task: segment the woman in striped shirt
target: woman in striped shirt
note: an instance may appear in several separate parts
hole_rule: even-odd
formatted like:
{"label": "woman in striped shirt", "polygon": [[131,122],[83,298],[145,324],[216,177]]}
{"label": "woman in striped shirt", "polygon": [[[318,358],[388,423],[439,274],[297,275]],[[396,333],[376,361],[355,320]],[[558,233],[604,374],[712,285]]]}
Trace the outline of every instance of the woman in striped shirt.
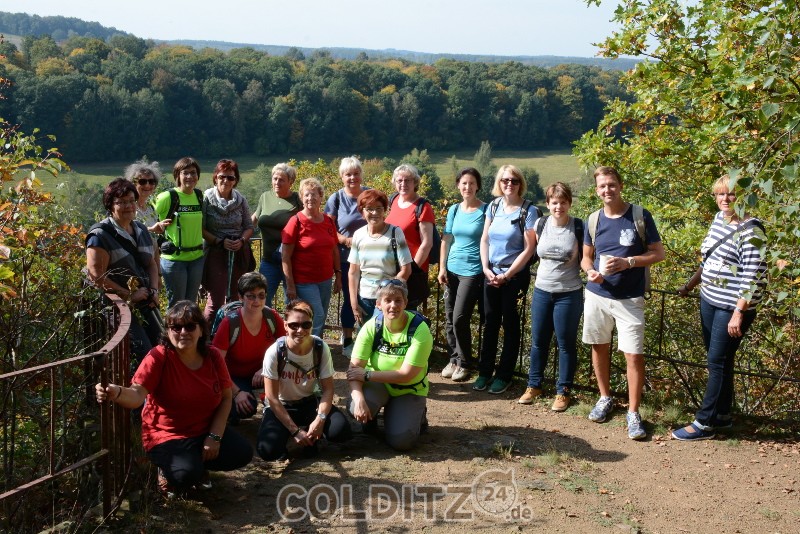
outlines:
{"label": "woman in striped shirt", "polygon": [[694,422],[672,432],[674,438],[687,441],[714,438],[715,429],[732,427],[731,412],[733,401],[733,378],[734,357],[743,337],[755,319],[757,306],[762,299],[766,282],[765,239],[764,228],[760,221],[746,214],[740,218],[734,211],[736,195],[730,188],[731,177],[723,176],[714,183],[712,190],[720,212],[716,214],[708,233],[701,246],[703,261],[701,266],[692,277],[677,293],[685,297],[696,285],[701,284],[700,305],[703,336],[706,349],[709,378],[704,398]]}

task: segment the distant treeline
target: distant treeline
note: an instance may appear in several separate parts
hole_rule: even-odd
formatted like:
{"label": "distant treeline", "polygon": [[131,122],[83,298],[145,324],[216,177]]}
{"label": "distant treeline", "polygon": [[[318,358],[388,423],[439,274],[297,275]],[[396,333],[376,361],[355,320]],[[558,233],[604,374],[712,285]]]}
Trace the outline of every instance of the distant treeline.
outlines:
{"label": "distant treeline", "polygon": [[73,36],[95,37],[102,40],[106,40],[116,34],[127,34],[114,28],[108,28],[96,22],[88,22],[77,18],[58,16],[42,16],[19,13],[0,12],[0,32],[23,36],[27,35],[34,36],[50,35],[54,40],[60,41]]}
{"label": "distant treeline", "polygon": [[160,158],[192,153],[214,156],[237,154],[263,155],[331,151],[350,153],[404,151],[414,147],[442,150],[473,149],[488,139],[494,149],[524,150],[565,147],[599,123],[605,103],[614,98],[629,99],[619,82],[620,72],[572,64],[543,68],[515,62],[492,64],[441,59],[430,65],[400,60],[370,60],[366,55],[354,60],[335,60],[328,51],[318,50],[307,56],[295,48],[278,57],[246,47],[227,51],[157,44],[117,32],[105,40],[75,35],[59,43],[49,36],[24,36],[19,49],[11,43],[0,44],[0,75],[14,82],[9,99],[0,103],[0,117],[58,136],[57,145],[71,161],[131,159],[144,155]]}

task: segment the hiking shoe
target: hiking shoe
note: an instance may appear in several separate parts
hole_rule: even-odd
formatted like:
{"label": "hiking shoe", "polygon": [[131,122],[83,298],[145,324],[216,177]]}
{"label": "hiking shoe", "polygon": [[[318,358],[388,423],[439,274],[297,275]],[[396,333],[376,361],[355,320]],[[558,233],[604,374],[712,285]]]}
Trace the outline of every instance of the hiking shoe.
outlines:
{"label": "hiking shoe", "polygon": [[733,425],[733,419],[729,416],[718,416],[714,425],[714,430],[728,430],[732,429]]}
{"label": "hiking shoe", "polygon": [[485,391],[491,382],[493,378],[479,375],[473,384],[471,389],[478,391]]}
{"label": "hiking shoe", "polygon": [[671,436],[675,439],[683,441],[690,441],[711,439],[715,437],[714,429],[709,427],[703,428],[696,421],[687,426],[673,431]]}
{"label": "hiking shoe", "polygon": [[166,499],[170,499],[174,498],[175,494],[174,488],[170,485],[163,472],[161,468],[158,468],[157,483],[157,488],[160,494]]}
{"label": "hiking shoe", "polygon": [[452,375],[452,380],[456,382],[467,381],[471,376],[471,371],[461,366],[457,366]]}
{"label": "hiking shoe", "polygon": [[627,418],[628,438],[635,440],[640,440],[645,438],[647,434],[643,426],[640,414],[637,412],[627,412]]}
{"label": "hiking shoe", "polygon": [[455,371],[457,367],[456,363],[452,362],[448,363],[446,367],[442,370],[441,375],[444,378],[452,378]]}
{"label": "hiking shoe", "polygon": [[588,417],[589,420],[594,422],[601,423],[606,420],[613,409],[613,397],[601,397],[597,402],[595,406],[591,411]]}
{"label": "hiking shoe", "polygon": [[511,385],[511,381],[509,379],[508,381],[497,378],[495,378],[492,382],[488,392],[491,394],[501,394],[505,392]]}
{"label": "hiking shoe", "polygon": [[200,481],[196,486],[197,489],[208,490],[212,489],[212,484],[208,470],[205,470],[202,477]]}
{"label": "hiking shoe", "polygon": [[521,397],[516,401],[520,404],[528,405],[532,404],[533,400],[538,397],[542,396],[542,388],[528,387]]}
{"label": "hiking shoe", "polygon": [[563,412],[567,410],[570,404],[570,397],[566,395],[557,394],[551,407],[551,411],[558,412]]}
{"label": "hiking shoe", "polygon": [[354,347],[354,343],[352,338],[345,338],[342,344],[342,355],[345,357],[350,358]]}

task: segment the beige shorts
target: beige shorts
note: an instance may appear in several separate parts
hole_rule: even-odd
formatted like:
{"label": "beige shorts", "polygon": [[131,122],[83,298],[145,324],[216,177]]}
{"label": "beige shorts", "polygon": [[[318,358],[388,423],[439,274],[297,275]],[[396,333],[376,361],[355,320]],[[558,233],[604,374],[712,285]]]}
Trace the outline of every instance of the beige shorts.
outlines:
{"label": "beige shorts", "polygon": [[618,332],[618,349],[623,352],[633,354],[644,354],[644,297],[616,300],[600,296],[585,290],[582,341],[588,345],[607,344],[611,342],[615,324]]}

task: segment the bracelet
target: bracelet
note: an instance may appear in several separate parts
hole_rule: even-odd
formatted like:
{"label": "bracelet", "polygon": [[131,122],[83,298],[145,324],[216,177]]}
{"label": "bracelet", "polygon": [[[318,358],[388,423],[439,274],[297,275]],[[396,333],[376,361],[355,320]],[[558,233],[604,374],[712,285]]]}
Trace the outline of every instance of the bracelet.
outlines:
{"label": "bracelet", "polygon": [[212,439],[213,441],[217,442],[221,442],[221,436],[211,432],[209,432],[207,437]]}
{"label": "bracelet", "polygon": [[742,314],[744,313],[744,310],[741,308],[737,306],[735,308],[735,312]]}
{"label": "bracelet", "polygon": [[296,430],[292,433],[291,432],[291,437],[296,437],[299,433],[301,429],[299,426],[298,426]]}
{"label": "bracelet", "polygon": [[117,395],[115,397],[112,402],[116,402],[120,397],[122,392],[122,386],[120,386],[118,385]]}

